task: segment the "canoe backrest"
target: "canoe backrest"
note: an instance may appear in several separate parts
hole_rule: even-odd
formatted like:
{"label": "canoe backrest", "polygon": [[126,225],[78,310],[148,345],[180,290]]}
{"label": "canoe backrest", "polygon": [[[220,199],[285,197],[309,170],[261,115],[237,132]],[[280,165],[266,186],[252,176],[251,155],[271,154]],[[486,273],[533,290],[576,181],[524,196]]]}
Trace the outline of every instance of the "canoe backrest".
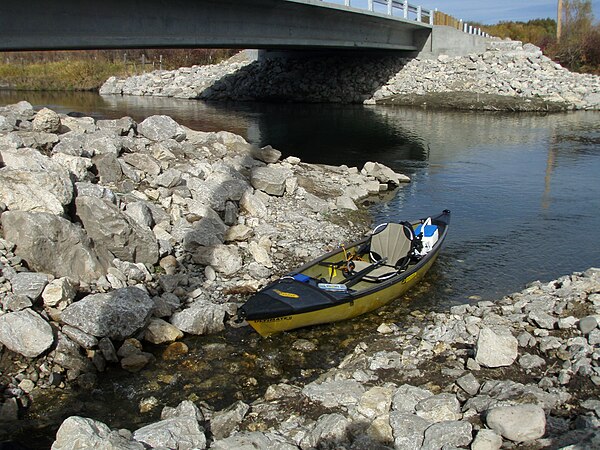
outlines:
{"label": "canoe backrest", "polygon": [[371,239],[370,252],[371,259],[375,261],[387,257],[387,264],[397,266],[408,256],[411,254],[413,245],[414,235],[412,229],[409,225],[402,223],[389,223],[382,224],[375,228]]}

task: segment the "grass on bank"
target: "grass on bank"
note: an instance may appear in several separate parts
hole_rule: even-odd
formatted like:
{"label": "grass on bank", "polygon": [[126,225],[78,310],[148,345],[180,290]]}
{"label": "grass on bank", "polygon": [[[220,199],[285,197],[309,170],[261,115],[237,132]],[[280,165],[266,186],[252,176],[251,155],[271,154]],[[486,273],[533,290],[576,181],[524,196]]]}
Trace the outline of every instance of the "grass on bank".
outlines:
{"label": "grass on bank", "polygon": [[61,61],[45,62],[0,63],[0,87],[21,90],[57,90],[70,91],[79,90],[83,91],[96,90],[111,76],[121,76],[127,73],[125,65],[120,62],[85,60],[65,60]]}

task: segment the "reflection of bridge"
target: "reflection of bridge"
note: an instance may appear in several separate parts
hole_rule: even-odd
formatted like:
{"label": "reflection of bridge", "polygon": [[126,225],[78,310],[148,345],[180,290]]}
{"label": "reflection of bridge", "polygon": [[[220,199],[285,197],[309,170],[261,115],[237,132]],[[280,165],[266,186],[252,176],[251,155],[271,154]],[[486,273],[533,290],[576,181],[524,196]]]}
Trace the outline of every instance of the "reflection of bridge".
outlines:
{"label": "reflection of bridge", "polygon": [[[409,51],[435,51],[436,41],[431,23],[432,12],[395,0],[368,0],[368,10],[352,7],[350,0],[343,0],[343,4],[313,0],[109,0],[96,1],[64,0],[55,3],[42,0],[30,0],[26,2],[6,1],[0,2],[0,50],[88,49],[97,48],[154,48],[158,47],[320,49],[379,49]],[[474,37],[455,31],[457,46],[462,38],[470,43]]]}

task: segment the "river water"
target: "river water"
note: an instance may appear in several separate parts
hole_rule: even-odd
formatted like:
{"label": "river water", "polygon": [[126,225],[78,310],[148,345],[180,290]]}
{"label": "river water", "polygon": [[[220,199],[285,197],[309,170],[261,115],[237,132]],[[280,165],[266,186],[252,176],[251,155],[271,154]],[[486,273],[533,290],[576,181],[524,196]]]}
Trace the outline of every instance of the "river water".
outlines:
{"label": "river water", "polygon": [[[187,339],[191,352],[185,360],[170,364],[159,359],[154,368],[134,377],[114,371],[108,373],[95,393],[53,402],[62,412],[73,411],[131,429],[157,416],[137,414],[139,400],[154,395],[161,405],[174,405],[184,398],[203,400],[219,409],[238,399],[251,401],[270,384],[284,380],[293,382],[307,380],[334,364],[358,342],[371,336],[383,320],[402,324],[403,316],[413,310],[445,310],[452,305],[484,299],[492,301],[519,290],[533,280],[547,281],[572,272],[600,266],[600,242],[595,233],[600,227],[600,112],[582,112],[547,115],[441,111],[354,105],[217,103],[146,97],[103,97],[88,93],[17,93],[0,91],[0,106],[26,99],[36,107],[47,106],[62,113],[79,112],[98,118],[118,118],[128,115],[139,121],[152,114],[166,114],[190,128],[207,131],[227,130],[241,135],[254,144],[272,146],[305,162],[360,166],[367,161],[378,161],[413,178],[411,183],[398,190],[391,198],[371,206],[374,221],[410,219],[449,209],[454,213],[446,247],[425,280],[404,299],[364,318],[331,326],[297,331],[266,340],[259,339],[247,329],[229,331],[217,337]],[[318,350],[306,353],[289,350],[297,339],[307,339],[316,344]],[[106,408],[107,402],[119,402],[119,408]]]}

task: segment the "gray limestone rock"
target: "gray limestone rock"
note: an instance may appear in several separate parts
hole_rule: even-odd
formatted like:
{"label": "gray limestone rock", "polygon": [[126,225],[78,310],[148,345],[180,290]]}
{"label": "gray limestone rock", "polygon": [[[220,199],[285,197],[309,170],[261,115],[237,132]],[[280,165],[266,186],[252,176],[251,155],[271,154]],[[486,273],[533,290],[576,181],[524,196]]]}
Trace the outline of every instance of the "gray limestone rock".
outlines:
{"label": "gray limestone rock", "polygon": [[214,413],[210,421],[210,429],[215,439],[222,439],[228,437],[238,426],[250,409],[250,406],[241,401],[237,401],[227,409]]}
{"label": "gray limestone rock", "polygon": [[105,450],[145,450],[144,445],[138,442],[134,442],[121,435],[116,431],[112,431],[108,426],[101,422],[92,419],[75,416],[71,416],[62,423],[56,435],[56,439],[52,445],[52,450],[66,450],[97,449],[101,448]]}
{"label": "gray limestone rock", "polygon": [[92,240],[99,255],[107,267],[115,257],[124,261],[153,264],[158,261],[158,244],[153,232],[149,229],[143,228],[108,201],[95,197],[81,196],[76,198],[76,206],[77,214],[81,220],[88,235]]}
{"label": "gray limestone rock", "polygon": [[419,402],[432,396],[434,394],[425,389],[420,388],[405,384],[399,387],[394,393],[392,401],[392,409],[396,411],[410,413],[414,413],[416,410],[416,406]]}
{"label": "gray limestone rock", "polygon": [[191,306],[173,315],[170,320],[171,324],[183,332],[196,335],[204,335],[218,332],[223,330],[226,311],[225,307],[221,305],[217,305],[201,299],[194,301]]}
{"label": "gray limestone rock", "polygon": [[153,141],[162,141],[170,139],[173,139],[180,142],[184,140],[186,136],[185,130],[176,122],[170,117],[163,115],[155,115],[147,118],[138,125],[137,129],[139,134]]}
{"label": "gray limestone rock", "polygon": [[347,439],[348,428],[351,424],[345,417],[338,413],[326,414],[319,417],[314,426],[301,442],[299,447],[306,449],[316,448],[320,446],[336,448],[343,448],[343,444]]}
{"label": "gray limestone rock", "polygon": [[73,190],[71,181],[66,170],[60,171],[47,171],[11,168],[7,166],[0,169],[0,201],[6,205],[10,210],[16,210],[38,212],[46,212],[58,215],[63,215],[65,206],[73,200]]}
{"label": "gray limestone rock", "polygon": [[288,169],[277,167],[257,167],[252,170],[251,177],[251,183],[254,188],[274,196],[282,196],[285,192],[286,180],[292,176],[292,172]]}
{"label": "gray limestone rock", "polygon": [[12,292],[17,295],[22,295],[27,297],[34,302],[39,298],[49,282],[48,275],[42,273],[30,272],[19,272],[11,280]]}
{"label": "gray limestone rock", "polygon": [[59,115],[55,112],[47,108],[43,108],[37,112],[33,121],[33,131],[41,132],[54,133],[58,132],[61,125],[61,121]]}
{"label": "gray limestone rock", "polygon": [[95,337],[107,337],[117,340],[122,340],[130,336],[148,324],[154,305],[147,293],[135,287],[126,287],[109,293],[89,295],[81,300],[74,303],[65,309],[62,314],[62,322],[75,327]]}
{"label": "gray limestone rock", "polygon": [[202,449],[206,449],[206,438],[196,419],[191,417],[176,417],[162,420],[139,429],[133,433],[133,438],[151,448],[164,448],[185,450]]}
{"label": "gray limestone rock", "polygon": [[516,360],[518,353],[518,344],[517,340],[510,332],[510,330],[504,330],[500,333],[496,332],[489,328],[482,328],[477,339],[475,361],[480,364],[487,367],[498,367],[511,365]]}
{"label": "gray limestone rock", "polygon": [[330,408],[334,407],[343,406],[356,405],[366,390],[360,383],[355,380],[337,380],[335,381],[313,382],[306,385],[302,390],[303,394],[312,400],[322,403],[324,407]]}
{"label": "gray limestone rock", "polygon": [[489,429],[480,429],[477,434],[471,445],[471,450],[499,450],[502,445],[502,437],[494,431]]}
{"label": "gray limestone rock", "polygon": [[241,432],[224,439],[216,440],[212,443],[210,448],[213,450],[249,450],[258,449],[281,450],[298,450],[298,446],[288,442],[281,436],[273,433],[253,432]]}
{"label": "gray limestone rock", "polygon": [[29,267],[39,272],[49,273],[58,277],[68,277],[75,280],[88,283],[94,281],[103,274],[104,270],[91,246],[89,239],[83,230],[65,219],[51,214],[16,211],[7,211],[1,217],[5,239],[17,243],[16,253],[28,263]]}
{"label": "gray limestone rock", "polygon": [[50,348],[54,341],[54,335],[51,326],[38,314],[29,308],[21,311],[13,312],[0,316],[0,342],[8,348],[13,351],[29,358],[33,358],[38,356]]}
{"label": "gray limestone rock", "polygon": [[442,393],[427,398],[420,401],[415,405],[416,414],[421,417],[431,422],[454,421],[462,419],[462,414],[460,411],[460,404],[455,395],[447,393]]}
{"label": "gray limestone rock", "polygon": [[224,275],[231,276],[240,270],[242,266],[242,258],[237,247],[232,245],[217,245],[210,247],[199,247],[196,254],[193,256],[195,261],[199,262],[201,264],[212,266],[215,270],[224,274]]}
{"label": "gray limestone rock", "polygon": [[437,450],[443,448],[450,448],[451,446],[463,448],[469,445],[473,439],[472,436],[472,425],[467,421],[442,421],[432,425],[425,430],[422,450]]}
{"label": "gray limestone rock", "polygon": [[505,438],[515,442],[528,442],[539,438],[544,435],[546,426],[546,417],[543,409],[539,405],[526,404],[519,405],[499,407],[489,410],[486,416],[486,422],[489,427]]}
{"label": "gray limestone rock", "polygon": [[396,449],[411,450],[421,450],[425,434],[425,430],[431,426],[430,422],[416,415],[397,411],[390,412],[390,426],[392,427],[395,447]]}

